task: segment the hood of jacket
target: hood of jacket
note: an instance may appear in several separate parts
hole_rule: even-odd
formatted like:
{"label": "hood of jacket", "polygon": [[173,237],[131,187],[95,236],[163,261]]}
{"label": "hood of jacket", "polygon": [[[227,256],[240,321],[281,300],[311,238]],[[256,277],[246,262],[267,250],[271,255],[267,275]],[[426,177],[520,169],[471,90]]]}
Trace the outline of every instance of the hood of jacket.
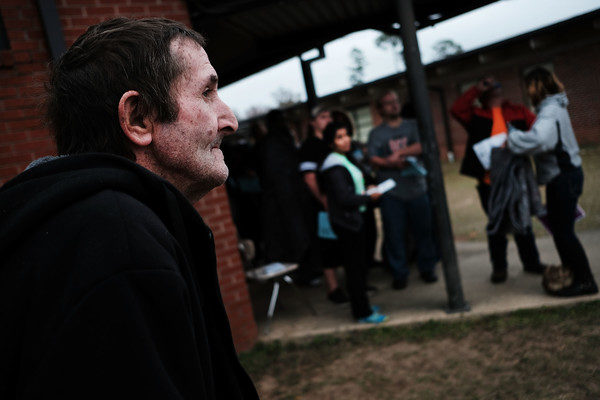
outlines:
{"label": "hood of jacket", "polygon": [[345,168],[344,164],[341,158],[346,156],[333,152],[331,152],[324,160],[320,168],[320,171],[323,172],[334,167],[339,166],[343,167]]}
{"label": "hood of jacket", "polygon": [[562,92],[560,93],[554,94],[546,97],[545,99],[541,101],[537,108],[538,112],[544,108],[551,105],[555,105],[565,109],[569,103],[566,93]]}
{"label": "hood of jacket", "polygon": [[27,170],[0,187],[0,253],[8,251],[43,220],[48,218],[75,203],[108,189],[116,190],[130,195],[145,204],[155,212],[167,227],[173,227],[171,207],[176,207],[205,227],[200,217],[186,198],[173,186],[168,182],[135,163],[123,157],[98,153],[46,158],[32,163]]}

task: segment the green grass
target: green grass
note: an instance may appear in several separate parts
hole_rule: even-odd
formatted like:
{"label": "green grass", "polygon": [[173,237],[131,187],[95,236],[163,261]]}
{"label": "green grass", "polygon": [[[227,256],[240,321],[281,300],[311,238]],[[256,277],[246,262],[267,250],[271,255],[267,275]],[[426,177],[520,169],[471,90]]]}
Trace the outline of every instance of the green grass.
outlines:
{"label": "green grass", "polygon": [[600,397],[600,301],[571,306],[519,311],[510,314],[449,322],[432,321],[408,326],[375,328],[370,330],[317,337],[303,343],[260,343],[251,351],[241,355],[242,362],[257,384],[264,399],[372,398],[377,399],[438,399],[596,399]]}
{"label": "green grass", "polygon": [[[459,175],[460,162],[454,163],[444,163],[442,167],[444,175],[445,184],[454,235],[457,240],[485,240],[485,227],[487,219],[481,208],[480,202],[475,188],[476,184],[475,179]],[[600,146],[590,146],[582,148],[581,152],[585,177],[584,190],[579,202],[587,214],[586,218],[576,223],[576,230],[580,231],[600,228]],[[540,223],[535,218],[533,224],[535,236],[544,236],[548,234]],[[545,198],[545,189],[541,188],[542,197]]]}

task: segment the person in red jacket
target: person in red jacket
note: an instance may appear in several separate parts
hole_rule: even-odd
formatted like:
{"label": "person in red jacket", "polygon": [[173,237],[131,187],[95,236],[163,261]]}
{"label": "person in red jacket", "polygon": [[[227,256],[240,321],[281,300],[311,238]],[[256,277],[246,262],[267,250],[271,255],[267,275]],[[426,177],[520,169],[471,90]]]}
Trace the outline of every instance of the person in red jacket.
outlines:
{"label": "person in red jacket", "polygon": [[[468,137],[465,154],[460,170],[461,174],[473,177],[478,181],[477,189],[484,212],[488,215],[488,201],[490,194],[490,173],[481,164],[473,149],[473,145],[493,135],[508,132],[507,123],[521,130],[529,130],[536,117],[527,107],[509,102],[504,97],[501,84],[490,77],[486,77],[466,91],[455,101],[450,110],[453,117],[460,122],[467,131]],[[505,233],[493,234],[488,236],[488,245],[493,271],[491,277],[492,283],[500,283],[507,280],[507,239]],[[520,259],[526,272],[535,273],[542,273],[545,267],[540,261],[533,233],[530,228],[527,233],[522,235],[518,234],[514,235]],[[482,107],[475,106],[476,99],[481,103]]]}

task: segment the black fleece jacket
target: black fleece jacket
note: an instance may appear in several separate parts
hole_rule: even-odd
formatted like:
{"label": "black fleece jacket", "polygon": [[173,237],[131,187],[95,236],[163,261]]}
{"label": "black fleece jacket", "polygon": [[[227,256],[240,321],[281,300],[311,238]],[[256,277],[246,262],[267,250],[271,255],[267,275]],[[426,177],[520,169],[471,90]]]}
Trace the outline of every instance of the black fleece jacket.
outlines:
{"label": "black fleece jacket", "polygon": [[27,170],[0,189],[0,399],[58,398],[63,399],[258,399],[251,381],[239,363],[218,286],[214,245],[211,232],[191,205],[172,185],[129,160],[107,154],[89,154],[61,158]]}
{"label": "black fleece jacket", "polygon": [[366,205],[370,202],[370,197],[366,195],[359,195],[355,193],[355,185],[349,172],[343,165],[337,165],[326,169],[321,172],[321,186],[327,196],[328,211],[331,224],[339,226],[352,231],[357,232],[363,227],[364,219],[358,208],[362,205]]}

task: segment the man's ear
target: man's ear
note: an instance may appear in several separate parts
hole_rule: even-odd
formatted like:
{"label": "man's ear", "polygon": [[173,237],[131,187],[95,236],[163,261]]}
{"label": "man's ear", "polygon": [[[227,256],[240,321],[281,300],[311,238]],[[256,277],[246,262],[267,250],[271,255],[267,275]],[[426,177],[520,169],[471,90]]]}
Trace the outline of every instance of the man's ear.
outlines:
{"label": "man's ear", "polygon": [[127,91],[122,96],[119,102],[118,109],[119,123],[124,133],[133,144],[143,147],[147,146],[152,142],[154,125],[149,116],[140,114],[139,102],[140,94],[136,91]]}

